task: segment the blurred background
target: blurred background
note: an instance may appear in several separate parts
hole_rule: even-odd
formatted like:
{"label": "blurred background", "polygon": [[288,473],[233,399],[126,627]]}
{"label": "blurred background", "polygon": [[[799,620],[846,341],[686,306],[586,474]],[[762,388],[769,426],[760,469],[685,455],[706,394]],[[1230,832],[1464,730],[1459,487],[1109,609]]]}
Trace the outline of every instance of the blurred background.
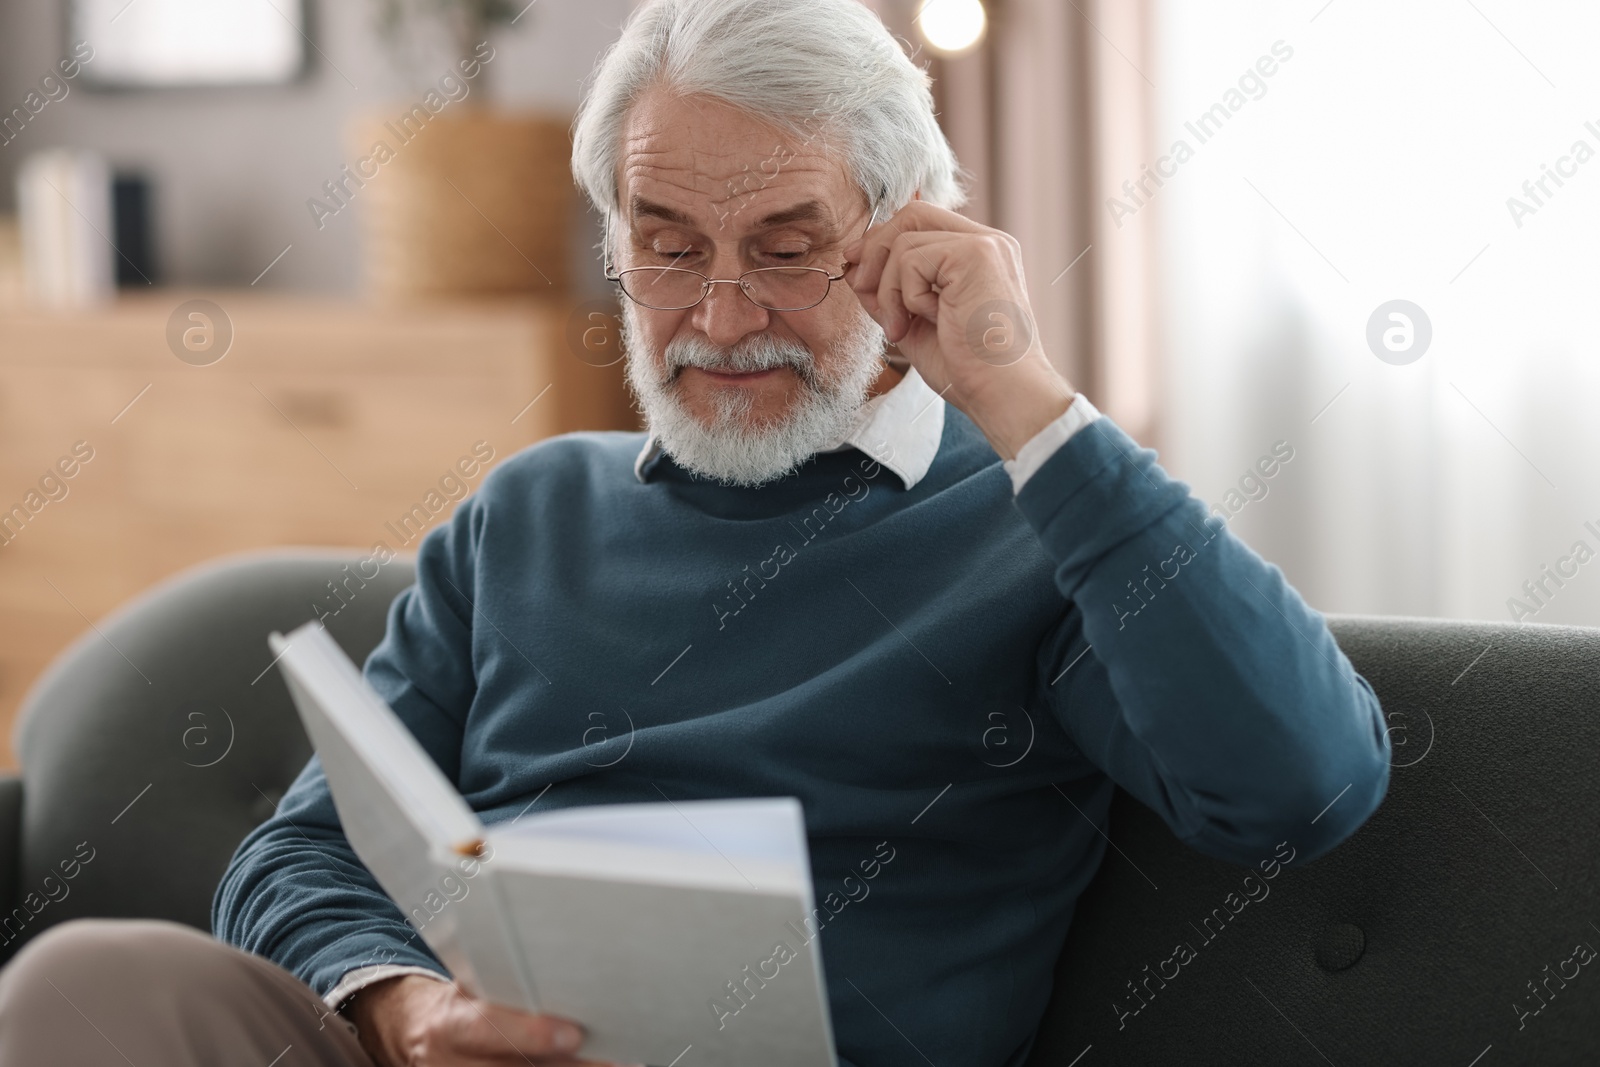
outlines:
{"label": "blurred background", "polygon": [[[181,569],[235,550],[309,544],[409,551],[503,457],[551,433],[636,426],[623,386],[610,287],[600,278],[596,225],[570,183],[568,127],[590,71],[633,7],[629,0],[10,0],[0,7],[0,725],[50,658],[119,604]],[[1416,0],[867,0],[932,76],[942,122],[973,182],[967,214],[1021,239],[1038,327],[1052,357],[1084,392],[1183,478],[1323,611],[1600,624],[1600,496],[1587,466],[1596,451],[1596,225],[1600,202],[1600,75],[1583,51],[1600,30],[1600,11],[1577,0]]]}

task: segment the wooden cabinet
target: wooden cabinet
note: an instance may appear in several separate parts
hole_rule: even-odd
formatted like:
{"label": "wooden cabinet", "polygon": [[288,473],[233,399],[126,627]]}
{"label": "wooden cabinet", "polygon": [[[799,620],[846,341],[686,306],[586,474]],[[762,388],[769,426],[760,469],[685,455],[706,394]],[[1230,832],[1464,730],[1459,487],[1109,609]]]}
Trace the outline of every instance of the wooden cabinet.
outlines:
{"label": "wooden cabinet", "polygon": [[103,615],[143,589],[193,564],[233,551],[281,545],[401,546],[386,527],[424,501],[462,457],[493,449],[491,465],[538,439],[577,429],[634,429],[620,364],[598,368],[569,351],[567,305],[533,301],[455,302],[396,308],[224,292],[207,295],[232,321],[233,343],[224,358],[203,367],[182,361],[167,347],[168,318],[191,293],[140,296],[99,311],[65,315],[0,311],[0,726],[5,738],[0,765],[12,767],[11,720],[28,686],[56,653]]}

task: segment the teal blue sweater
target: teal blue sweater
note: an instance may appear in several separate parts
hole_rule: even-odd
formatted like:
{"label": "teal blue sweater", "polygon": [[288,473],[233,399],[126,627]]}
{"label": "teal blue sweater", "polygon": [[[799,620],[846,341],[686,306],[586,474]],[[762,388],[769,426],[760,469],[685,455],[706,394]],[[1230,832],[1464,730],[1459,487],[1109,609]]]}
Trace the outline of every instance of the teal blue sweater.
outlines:
{"label": "teal blue sweater", "polygon": [[[820,923],[819,937],[841,1062],[865,1067],[922,1064],[925,1049],[943,1066],[1021,1064],[1041,1016],[1076,900],[1103,858],[1103,824],[1115,783],[1158,812],[1185,842],[1214,857],[1254,866],[1287,840],[1300,860],[1328,852],[1373,813],[1387,789],[1389,749],[1377,699],[1336,645],[1318,612],[1107,418],[1075,434],[1015,495],[998,458],[971,422],[950,408],[936,461],[913,489],[855,448],[816,456],[794,475],[755,490],[699,481],[660,456],[642,485],[632,470],[640,434],[580,434],[543,442],[508,459],[420,546],[416,584],[397,597],[365,673],[486,822],[576,804],[795,795],[805,810]],[[316,760],[311,761],[272,817],[242,842],[214,897],[216,935],[278,962],[324,993],[352,968],[386,961],[444,970],[351,852]]]}

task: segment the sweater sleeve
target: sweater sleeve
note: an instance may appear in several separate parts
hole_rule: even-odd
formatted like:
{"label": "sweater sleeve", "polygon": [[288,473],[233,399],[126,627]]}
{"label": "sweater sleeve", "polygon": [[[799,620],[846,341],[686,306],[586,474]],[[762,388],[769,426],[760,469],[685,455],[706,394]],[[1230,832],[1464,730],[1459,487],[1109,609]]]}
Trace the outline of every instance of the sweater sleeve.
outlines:
{"label": "sweater sleeve", "polygon": [[[447,976],[448,972],[359,860],[344,834],[319,759],[313,757],[285,794],[274,815],[242,840],[221,880],[212,905],[212,931],[220,939],[275,962],[306,982],[321,996],[330,993],[347,973],[380,964],[419,967]],[[474,589],[473,565],[479,514],[474,495],[459,507],[449,523],[428,532],[419,549],[415,584],[400,593],[389,608],[385,638],[367,659],[363,672],[454,784],[458,779],[463,724],[475,692],[471,643]]]}
{"label": "sweater sleeve", "polygon": [[1197,499],[1108,418],[1099,418],[1062,445],[1024,486],[1015,501],[1055,565],[1054,578],[1067,603],[1060,621],[1041,645],[1037,670],[1044,700],[1083,752],[1115,782],[1159,814],[1182,840],[1216,858],[1252,865],[1284,840],[1309,859],[1324,854],[1355,831],[1378,807],[1387,790],[1390,748],[1377,697],[1337,646],[1321,615],[1306,604],[1278,569],[1252,551]]}

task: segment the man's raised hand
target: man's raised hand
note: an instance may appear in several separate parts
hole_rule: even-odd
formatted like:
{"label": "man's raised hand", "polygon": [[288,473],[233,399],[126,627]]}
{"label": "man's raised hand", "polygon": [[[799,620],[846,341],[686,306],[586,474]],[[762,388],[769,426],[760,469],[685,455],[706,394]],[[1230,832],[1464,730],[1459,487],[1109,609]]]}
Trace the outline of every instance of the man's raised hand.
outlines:
{"label": "man's raised hand", "polygon": [[1002,457],[1012,458],[1017,448],[1065,411],[1076,395],[1069,383],[1050,363],[1039,340],[1023,273],[1020,244],[1011,235],[916,199],[843,250],[848,265],[845,278],[864,306],[932,388],[972,418]]}

